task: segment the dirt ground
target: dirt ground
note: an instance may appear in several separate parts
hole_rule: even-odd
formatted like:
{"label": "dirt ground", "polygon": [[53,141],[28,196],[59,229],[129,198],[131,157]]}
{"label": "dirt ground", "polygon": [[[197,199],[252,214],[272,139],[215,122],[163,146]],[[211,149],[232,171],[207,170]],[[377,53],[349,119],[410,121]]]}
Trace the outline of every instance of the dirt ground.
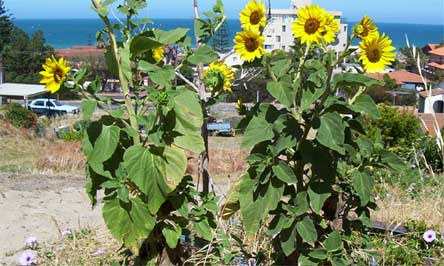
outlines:
{"label": "dirt ground", "polygon": [[61,238],[61,232],[67,229],[73,230],[86,227],[104,226],[101,212],[100,197],[98,206],[92,209],[84,189],[84,176],[43,176],[16,174],[0,174],[0,265],[17,265],[17,259],[22,250],[25,239],[30,236],[36,236],[39,242],[54,241]]}

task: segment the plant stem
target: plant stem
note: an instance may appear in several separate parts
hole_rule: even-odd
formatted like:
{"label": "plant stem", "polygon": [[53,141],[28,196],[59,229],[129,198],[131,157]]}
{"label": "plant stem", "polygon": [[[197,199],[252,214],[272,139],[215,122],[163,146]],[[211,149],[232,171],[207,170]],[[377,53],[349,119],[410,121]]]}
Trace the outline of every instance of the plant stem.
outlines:
{"label": "plant stem", "polygon": [[[125,101],[125,105],[127,109],[129,115],[130,123],[131,127],[138,133],[133,138],[134,144],[138,145],[141,143],[135,111],[132,102],[129,89],[129,83],[127,79],[124,74],[121,66],[122,62],[121,63],[116,37],[114,31],[108,17],[99,14],[99,18],[100,17],[104,23],[107,29],[113,54],[115,59],[116,59],[118,70],[119,79],[121,84],[123,94]],[[91,0],[93,5],[98,10],[101,6],[100,0]]]}

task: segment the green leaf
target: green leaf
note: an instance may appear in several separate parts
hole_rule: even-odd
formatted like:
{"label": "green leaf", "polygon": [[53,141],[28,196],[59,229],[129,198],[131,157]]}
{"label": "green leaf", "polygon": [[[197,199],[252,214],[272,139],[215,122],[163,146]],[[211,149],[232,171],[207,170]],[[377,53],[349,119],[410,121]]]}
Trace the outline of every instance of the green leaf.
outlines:
{"label": "green leaf", "polygon": [[292,107],[296,94],[295,90],[292,89],[291,83],[284,81],[277,82],[275,81],[269,81],[267,85],[267,89],[269,93],[281,103],[287,107]]}
{"label": "green leaf", "polygon": [[192,55],[188,57],[187,61],[194,65],[201,64],[208,64],[219,59],[219,57],[217,53],[209,46],[202,46],[198,48],[197,48]]}
{"label": "green leaf", "polygon": [[173,190],[177,187],[182,180],[185,174],[187,166],[187,158],[184,150],[176,147],[172,147],[166,146],[163,154],[166,166],[166,179],[170,189]]}
{"label": "green leaf", "polygon": [[117,189],[117,196],[122,202],[127,203],[129,202],[129,191],[127,187],[126,186],[122,186]]}
{"label": "green leaf", "polygon": [[317,131],[316,140],[324,146],[333,150],[337,151],[339,154],[344,155],[345,153],[344,145],[345,137],[345,131],[346,127],[341,116],[335,112],[333,113],[328,113],[320,117],[320,127]]}
{"label": "green leaf", "polygon": [[85,120],[89,120],[94,112],[97,106],[97,102],[94,100],[83,100],[81,103],[81,111],[83,115],[83,119]]}
{"label": "green leaf", "polygon": [[255,184],[257,184],[256,180],[250,178],[249,173],[246,173],[241,179],[239,195],[239,200],[241,208],[241,212],[245,228],[248,234],[253,234],[258,230],[263,218],[268,216],[268,212],[276,208],[283,195],[284,189],[283,183],[277,180],[273,180],[267,184],[258,187],[258,193],[255,192]]}
{"label": "green leaf", "polygon": [[148,197],[149,209],[152,214],[156,214],[159,208],[165,201],[167,195],[170,191],[166,183],[165,178],[166,172],[164,160],[159,156],[154,154],[147,148],[139,146],[133,146],[126,150],[123,158],[128,174],[129,179],[135,183],[142,193]]}
{"label": "green leaf", "polygon": [[213,238],[212,230],[211,226],[210,226],[207,218],[205,218],[199,221],[195,221],[193,224],[193,228],[196,233],[204,239],[208,241],[211,241]]}
{"label": "green leaf", "polygon": [[120,108],[115,109],[111,111],[110,110],[110,115],[115,118],[120,119],[122,119],[125,114],[125,111],[123,107],[118,107]]}
{"label": "green leaf", "polygon": [[360,113],[367,114],[375,118],[381,118],[380,113],[375,103],[371,97],[366,94],[362,94],[357,97],[355,101],[351,107],[353,111]]}
{"label": "green leaf", "polygon": [[129,204],[122,203],[117,197],[113,199],[106,199],[103,208],[103,217],[106,224],[112,235],[118,240],[122,242],[136,254],[138,254],[139,249],[144,240],[149,236],[155,224],[155,218],[150,213],[146,204],[144,203],[138,198],[131,200]]}
{"label": "green leaf", "polygon": [[294,214],[297,216],[299,216],[307,212],[309,207],[309,204],[307,198],[307,193],[306,191],[302,191],[296,194],[295,203]]}
{"label": "green leaf", "polygon": [[380,159],[382,163],[397,171],[403,172],[406,168],[406,164],[397,156],[394,153],[384,150],[382,151],[381,152],[381,157]]}
{"label": "green leaf", "polygon": [[188,28],[178,28],[168,31],[166,31],[158,29],[154,30],[154,34],[156,38],[157,41],[165,45],[173,44],[184,38],[189,30]]}
{"label": "green leaf", "polygon": [[325,260],[327,257],[327,252],[323,249],[316,249],[312,251],[308,254],[311,258],[312,258],[320,260]]}
{"label": "green leaf", "polygon": [[273,166],[272,169],[277,178],[278,178],[282,181],[287,184],[295,185],[297,183],[297,179],[296,176],[293,171],[285,162],[281,161],[279,161],[278,165]]}
{"label": "green leaf", "polygon": [[279,238],[282,250],[286,256],[288,256],[292,254],[297,248],[297,238],[296,240],[297,235],[296,226],[292,225],[290,228],[282,230],[283,231],[279,234]]}
{"label": "green leaf", "polygon": [[371,176],[363,172],[355,172],[353,176],[352,181],[353,188],[359,196],[361,202],[361,206],[366,206],[370,200],[371,198],[371,192],[373,188],[374,182],[374,178]]}
{"label": "green leaf", "polygon": [[200,129],[203,123],[203,116],[201,107],[198,96],[194,93],[185,89],[178,90],[179,94],[173,99],[173,107],[176,119],[174,130],[180,133],[181,135],[174,138],[174,143],[178,146],[184,149],[199,153],[205,149],[203,140],[200,133]]}
{"label": "green leaf", "polygon": [[326,87],[320,87],[322,88],[317,88],[311,89],[313,88],[307,88],[302,90],[301,107],[302,111],[308,110],[311,106],[313,104],[322,96],[326,89]]}
{"label": "green leaf", "polygon": [[317,214],[319,214],[325,202],[330,196],[331,194],[329,189],[325,183],[315,183],[311,184],[308,190],[308,194],[310,199],[310,204],[313,211]]}
{"label": "green leaf", "polygon": [[315,226],[311,218],[305,217],[304,219],[296,224],[296,228],[298,233],[305,242],[313,246],[314,246],[316,239],[317,241],[318,235]]}
{"label": "green leaf", "polygon": [[270,105],[261,105],[261,109],[250,121],[245,131],[242,141],[241,148],[250,148],[259,143],[265,141],[273,139],[274,135],[273,129],[275,121],[276,121],[280,114],[278,110],[274,106]]}
{"label": "green leaf", "polygon": [[310,258],[303,255],[301,255],[298,260],[298,264],[296,265],[301,266],[318,266],[318,263],[315,262],[310,259]]}
{"label": "green leaf", "polygon": [[151,81],[161,86],[165,86],[169,84],[175,77],[175,72],[173,66],[169,65],[165,65],[161,67],[154,64],[152,64],[146,61],[140,61],[139,64],[138,69],[144,72],[145,73],[147,73]]}
{"label": "green leaf", "polygon": [[324,241],[324,245],[325,249],[329,252],[334,252],[338,251],[342,249],[342,242],[341,237],[339,231],[336,230],[334,231],[328,235],[327,239]]}
{"label": "green leaf", "polygon": [[291,66],[291,61],[287,59],[284,59],[273,62],[272,63],[272,67],[271,69],[276,78],[279,79],[283,76],[287,74],[292,65]]}
{"label": "green leaf", "polygon": [[347,261],[342,258],[340,258],[334,257],[330,259],[330,261],[332,264],[332,266],[346,266],[351,264],[351,263]]}
{"label": "green leaf", "polygon": [[182,229],[179,225],[175,224],[168,224],[162,228],[162,233],[165,238],[166,241],[169,248],[173,249],[176,248],[177,245],[181,235],[182,235]]}
{"label": "green leaf", "polygon": [[374,79],[362,74],[354,73],[339,73],[341,74],[336,74],[333,79],[336,88],[344,86],[348,86],[352,85],[359,86],[364,86],[368,88],[379,86],[383,86],[385,82]]}
{"label": "green leaf", "polygon": [[103,166],[104,162],[111,158],[115,151],[118,145],[120,137],[120,128],[116,126],[103,126],[101,132],[99,136],[94,143],[93,150],[88,154],[87,158],[87,162],[95,172],[99,174],[107,177],[112,178],[110,173],[104,171]]}
{"label": "green leaf", "polygon": [[131,45],[130,50],[133,55],[138,55],[145,52],[152,50],[161,46],[163,44],[149,37],[141,35],[138,35],[140,36],[136,36],[131,42]]}
{"label": "green leaf", "polygon": [[119,49],[120,63],[121,69],[127,80],[132,80],[132,76],[131,61],[130,57],[131,57],[129,44],[128,43],[124,43],[124,47],[120,47]]}

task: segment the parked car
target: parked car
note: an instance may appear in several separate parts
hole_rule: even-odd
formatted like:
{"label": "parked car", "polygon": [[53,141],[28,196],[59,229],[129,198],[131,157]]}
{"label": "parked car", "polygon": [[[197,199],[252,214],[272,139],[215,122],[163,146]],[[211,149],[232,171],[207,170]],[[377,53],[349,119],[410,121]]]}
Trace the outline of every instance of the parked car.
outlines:
{"label": "parked car", "polygon": [[28,105],[28,109],[40,115],[52,116],[57,115],[72,114],[76,114],[80,112],[80,110],[78,107],[67,105],[55,99],[50,99],[41,98],[31,101]]}

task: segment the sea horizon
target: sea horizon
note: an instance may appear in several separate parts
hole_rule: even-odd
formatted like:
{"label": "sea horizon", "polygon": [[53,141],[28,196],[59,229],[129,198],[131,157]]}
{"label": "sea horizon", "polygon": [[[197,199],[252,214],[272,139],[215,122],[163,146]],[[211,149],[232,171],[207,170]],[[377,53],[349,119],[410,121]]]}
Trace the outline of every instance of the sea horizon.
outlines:
{"label": "sea horizon", "polygon": [[[14,19],[14,24],[29,34],[42,29],[47,44],[57,49],[66,49],[73,46],[92,45],[96,44],[95,35],[97,31],[104,27],[100,19],[96,18],[80,18],[58,19],[54,18],[42,19],[27,19]],[[444,25],[391,22],[376,23],[381,32],[385,32],[393,41],[393,45],[398,49],[407,46],[405,36],[407,34],[410,44],[421,47],[429,43],[437,43],[444,42]],[[189,35],[193,36],[193,18],[176,18],[172,19],[166,18],[154,18],[153,23],[148,26],[161,28],[167,30],[173,29],[177,27],[190,28]],[[238,19],[228,19],[226,23],[227,32],[230,40],[233,39],[236,32],[240,30],[240,25]],[[345,17],[342,22],[348,24],[348,33],[350,36],[352,27],[358,22],[354,21],[348,21]]]}

